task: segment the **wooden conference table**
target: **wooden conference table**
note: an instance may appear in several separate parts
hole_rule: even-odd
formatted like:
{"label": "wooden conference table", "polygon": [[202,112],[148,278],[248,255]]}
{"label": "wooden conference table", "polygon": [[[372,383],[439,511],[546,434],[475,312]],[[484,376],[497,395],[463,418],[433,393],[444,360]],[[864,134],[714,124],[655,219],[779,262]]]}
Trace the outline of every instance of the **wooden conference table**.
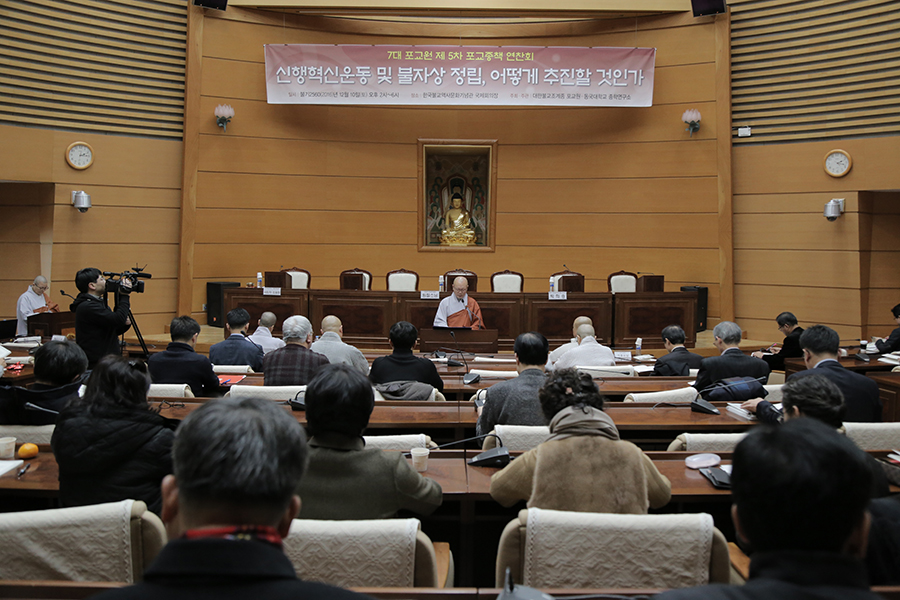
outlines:
{"label": "wooden conference table", "polygon": [[[554,347],[570,340],[572,323],[576,317],[586,315],[592,318],[599,343],[630,348],[638,337],[643,337],[645,348],[662,348],[661,330],[672,323],[682,326],[688,337],[686,345],[693,348],[696,341],[697,292],[640,292],[623,294],[568,292],[566,300],[550,300],[547,293],[509,293],[473,292],[471,296],[478,301],[486,327],[497,330],[501,350],[511,350],[516,337],[523,332],[540,330]],[[398,321],[408,321],[420,329],[431,329],[440,299],[449,295],[446,291],[437,299],[422,299],[420,292],[404,292],[341,290],[295,290],[278,288],[280,296],[264,295],[262,288],[234,288],[224,289],[224,312],[240,307],[247,309],[254,324],[264,311],[274,312],[280,322],[292,315],[306,315],[317,329],[324,316],[335,315],[342,319],[345,343],[364,348],[388,348],[389,328]]]}

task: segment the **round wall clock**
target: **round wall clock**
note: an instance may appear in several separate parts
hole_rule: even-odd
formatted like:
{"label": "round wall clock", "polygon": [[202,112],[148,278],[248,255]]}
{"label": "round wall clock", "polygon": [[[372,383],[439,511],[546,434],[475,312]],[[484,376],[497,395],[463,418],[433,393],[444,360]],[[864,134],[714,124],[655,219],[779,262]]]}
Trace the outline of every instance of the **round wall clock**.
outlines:
{"label": "round wall clock", "polygon": [[835,149],[826,154],[823,164],[825,172],[832,177],[843,177],[852,169],[852,158],[845,150]]}
{"label": "round wall clock", "polygon": [[83,170],[88,168],[92,165],[94,158],[93,148],[85,142],[77,141],[68,146],[65,156],[67,164],[74,169]]}

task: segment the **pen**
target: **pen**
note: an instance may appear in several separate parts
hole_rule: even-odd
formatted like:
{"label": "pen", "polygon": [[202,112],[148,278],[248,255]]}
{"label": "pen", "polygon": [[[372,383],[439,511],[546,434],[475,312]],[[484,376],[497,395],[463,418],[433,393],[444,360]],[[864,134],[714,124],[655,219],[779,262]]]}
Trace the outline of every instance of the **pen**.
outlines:
{"label": "pen", "polygon": [[31,463],[27,463],[22,469],[18,471],[17,478],[18,479],[20,478],[27,472],[31,465]]}
{"label": "pen", "polygon": [[224,385],[228,384],[231,380],[230,377],[229,379],[225,379],[222,383],[222,385]]}

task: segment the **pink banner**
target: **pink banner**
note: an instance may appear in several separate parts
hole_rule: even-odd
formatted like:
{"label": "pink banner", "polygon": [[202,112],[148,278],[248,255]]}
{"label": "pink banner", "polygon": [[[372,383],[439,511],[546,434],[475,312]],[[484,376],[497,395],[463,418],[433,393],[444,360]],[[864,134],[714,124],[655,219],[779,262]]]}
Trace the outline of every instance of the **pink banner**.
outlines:
{"label": "pink banner", "polygon": [[656,48],[573,47],[374,46],[298,44],[300,45],[265,45],[267,100],[272,104],[398,105],[430,106],[445,105],[519,106],[652,106]]}

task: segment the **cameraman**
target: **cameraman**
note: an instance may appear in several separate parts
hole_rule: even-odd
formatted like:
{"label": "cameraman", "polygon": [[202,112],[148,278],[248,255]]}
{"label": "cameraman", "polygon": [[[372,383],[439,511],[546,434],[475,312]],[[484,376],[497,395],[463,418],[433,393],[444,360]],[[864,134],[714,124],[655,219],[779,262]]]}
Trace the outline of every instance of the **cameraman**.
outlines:
{"label": "cameraman", "polygon": [[106,291],[107,282],[97,268],[84,268],[76,274],[75,283],[80,293],[70,306],[70,310],[75,313],[76,342],[87,354],[90,370],[105,355],[113,354],[120,355],[121,351],[117,338],[131,327],[131,322],[129,318],[130,306],[129,294],[133,284],[126,278],[122,278],[119,282],[114,311],[110,310],[104,301],[103,296]]}

